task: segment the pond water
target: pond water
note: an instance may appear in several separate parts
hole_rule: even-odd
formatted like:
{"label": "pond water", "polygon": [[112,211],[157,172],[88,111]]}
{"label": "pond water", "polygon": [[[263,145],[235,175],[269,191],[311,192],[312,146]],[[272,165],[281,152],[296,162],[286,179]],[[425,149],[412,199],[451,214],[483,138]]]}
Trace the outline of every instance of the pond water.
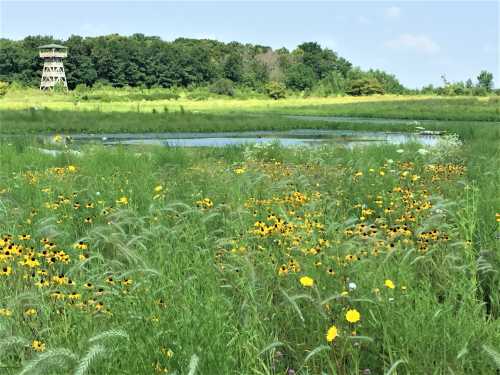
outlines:
{"label": "pond water", "polygon": [[76,143],[83,143],[94,142],[106,145],[159,145],[177,147],[220,147],[234,145],[271,143],[276,142],[285,147],[322,145],[329,144],[350,147],[372,144],[402,144],[410,142],[415,142],[428,146],[436,145],[440,135],[398,132],[333,130],[299,129],[300,130],[280,131],[223,132],[215,133],[190,133],[186,132],[168,133],[145,133],[134,134],[130,133],[114,134],[79,134],[71,135],[72,140]]}

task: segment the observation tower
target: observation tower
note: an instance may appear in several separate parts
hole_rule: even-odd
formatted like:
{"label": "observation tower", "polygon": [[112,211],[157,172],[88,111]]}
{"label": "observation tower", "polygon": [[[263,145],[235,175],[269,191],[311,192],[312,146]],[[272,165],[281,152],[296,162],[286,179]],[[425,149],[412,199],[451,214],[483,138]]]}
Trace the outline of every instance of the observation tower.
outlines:
{"label": "observation tower", "polygon": [[52,90],[56,84],[62,84],[67,91],[67,84],[63,62],[63,58],[67,58],[67,47],[55,44],[49,44],[38,47],[39,55],[44,61],[42,76],[40,86],[40,90]]}

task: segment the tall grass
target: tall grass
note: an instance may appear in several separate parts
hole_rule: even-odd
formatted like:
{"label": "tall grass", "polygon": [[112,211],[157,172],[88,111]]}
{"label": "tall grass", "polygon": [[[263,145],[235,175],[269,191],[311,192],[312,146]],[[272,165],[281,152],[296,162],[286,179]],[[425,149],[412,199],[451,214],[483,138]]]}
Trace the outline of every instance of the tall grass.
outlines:
{"label": "tall grass", "polygon": [[398,96],[390,95],[363,97],[330,97],[326,98],[312,97],[295,97],[279,100],[256,98],[243,99],[231,98],[210,98],[206,100],[194,100],[182,95],[178,98],[167,99],[176,93],[166,91],[141,94],[125,91],[97,92],[89,96],[88,100],[82,100],[81,95],[70,94],[44,93],[34,90],[23,90],[10,93],[0,100],[0,110],[25,110],[32,107],[41,109],[45,108],[62,111],[137,112],[141,113],[162,112],[178,112],[182,110],[224,114],[248,112],[253,113],[308,114],[315,115],[376,117],[401,119],[460,120],[500,121],[500,105],[496,97],[489,98],[465,97],[460,98],[416,96]]}
{"label": "tall grass", "polygon": [[[378,373],[494,373],[500,340],[497,253],[495,212],[500,206],[498,190],[498,133],[486,127],[463,128],[465,146],[453,154],[419,153],[417,143],[404,146],[373,146],[351,150],[339,148],[283,149],[275,145],[263,148],[184,149],[147,147],[127,148],[84,147],[82,157],[65,152],[55,157],[38,153],[29,141],[5,140],[0,147],[0,234],[12,234],[12,240],[4,240],[0,267],[12,266],[12,274],[0,276],[0,310],[0,325],[7,340],[0,341],[0,358],[3,374],[38,373],[140,374],[145,373],[233,374],[332,373],[340,374]],[[13,259],[5,255],[7,242],[23,245],[23,252],[34,246],[40,266],[21,265],[24,253]],[[294,224],[293,230],[261,235],[255,233],[259,221],[272,224],[275,216]],[[43,251],[63,251],[71,257],[69,263],[48,260]],[[406,224],[412,233],[393,236],[382,228]],[[434,229],[440,234],[422,249],[419,235]],[[356,324],[345,321],[346,310],[357,309],[362,317]],[[356,229],[373,223],[379,232],[366,238]],[[330,325],[338,327],[339,335],[330,344],[325,337]],[[49,272],[47,287],[37,287],[41,268]],[[64,273],[75,285],[59,284],[52,277]],[[314,279],[312,288],[300,284],[302,275]],[[399,223],[400,216],[410,211],[416,218]],[[46,347],[37,354],[32,340],[41,341]],[[59,290],[66,299],[56,299],[52,295]],[[71,291],[80,293],[79,299],[69,299]],[[89,246],[85,249],[74,248],[79,241]],[[32,239],[20,240],[22,234],[30,234]],[[287,271],[279,275],[282,264]]]}

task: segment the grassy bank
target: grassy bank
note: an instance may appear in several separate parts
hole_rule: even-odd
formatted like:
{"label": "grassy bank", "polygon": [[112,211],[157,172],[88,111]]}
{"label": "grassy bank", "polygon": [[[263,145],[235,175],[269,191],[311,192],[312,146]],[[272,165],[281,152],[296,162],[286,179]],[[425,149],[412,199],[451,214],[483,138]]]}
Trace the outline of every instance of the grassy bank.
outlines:
{"label": "grassy bank", "polygon": [[350,151],[342,148],[282,149],[277,146],[215,149],[135,148],[87,148],[81,157],[65,153],[55,157],[39,154],[29,142],[5,141],[0,149],[0,217],[1,249],[0,320],[2,332],[1,373],[14,374],[31,369],[53,373],[71,372],[78,368],[97,374],[187,373],[190,368],[201,374],[282,374],[292,369],[299,374],[331,374],[388,373],[467,373],[486,374],[495,372],[494,351],[500,347],[498,253],[496,213],[500,205],[497,183],[499,179],[498,134],[482,139],[476,137],[474,128],[464,147],[442,147],[423,154],[418,145],[369,147]]}
{"label": "grassy bank", "polygon": [[38,110],[8,110],[0,111],[0,134],[81,133],[110,133],[173,132],[177,131],[194,132],[239,131],[262,130],[285,130],[309,128],[314,129],[378,130],[407,131],[413,131],[422,126],[430,130],[446,130],[458,133],[464,137],[470,138],[474,136],[487,136],[485,132],[497,134],[500,130],[500,122],[494,123],[483,121],[427,121],[423,124],[409,120],[393,121],[370,123],[368,118],[365,123],[344,121],[315,121],[304,119],[291,119],[275,113],[261,114],[239,114],[235,113],[225,114],[198,113],[186,112],[158,112],[154,113],[70,111]]}

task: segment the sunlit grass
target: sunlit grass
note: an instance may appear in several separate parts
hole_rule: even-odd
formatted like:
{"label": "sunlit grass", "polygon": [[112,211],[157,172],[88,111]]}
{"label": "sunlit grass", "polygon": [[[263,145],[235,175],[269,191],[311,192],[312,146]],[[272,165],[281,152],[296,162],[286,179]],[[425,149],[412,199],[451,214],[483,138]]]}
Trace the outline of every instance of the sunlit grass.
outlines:
{"label": "sunlit grass", "polygon": [[0,110],[19,110],[31,108],[45,108],[61,111],[135,112],[141,113],[190,111],[215,113],[268,112],[295,114],[309,114],[372,117],[456,120],[500,120],[500,106],[497,101],[487,98],[442,98],[434,96],[407,96],[385,95],[362,97],[345,96],[341,97],[292,97],[280,100],[264,99],[233,99],[228,97],[212,98],[205,100],[189,100],[182,92],[178,100],[122,100],[122,96],[128,94],[127,90],[102,91],[110,100],[83,100],[76,93],[62,94],[41,92],[35,89],[13,90],[0,100]]}
{"label": "sunlit grass", "polygon": [[[86,147],[80,157],[65,152],[56,158],[38,153],[32,142],[5,141],[1,146],[0,219],[1,249],[0,320],[2,335],[0,358],[4,373],[16,374],[24,370],[71,373],[79,370],[94,374],[187,373],[190,367],[199,374],[264,373],[336,374],[384,373],[394,369],[403,373],[494,373],[494,356],[500,342],[498,283],[496,245],[490,234],[498,228],[496,213],[500,203],[493,182],[498,179],[498,156],[494,140],[478,147],[489,160],[474,159],[469,153],[475,143],[443,154],[436,149],[421,153],[419,145],[369,147],[350,151],[343,148],[283,149],[276,146],[220,149],[120,148]],[[475,175],[482,168],[491,175]]]}

